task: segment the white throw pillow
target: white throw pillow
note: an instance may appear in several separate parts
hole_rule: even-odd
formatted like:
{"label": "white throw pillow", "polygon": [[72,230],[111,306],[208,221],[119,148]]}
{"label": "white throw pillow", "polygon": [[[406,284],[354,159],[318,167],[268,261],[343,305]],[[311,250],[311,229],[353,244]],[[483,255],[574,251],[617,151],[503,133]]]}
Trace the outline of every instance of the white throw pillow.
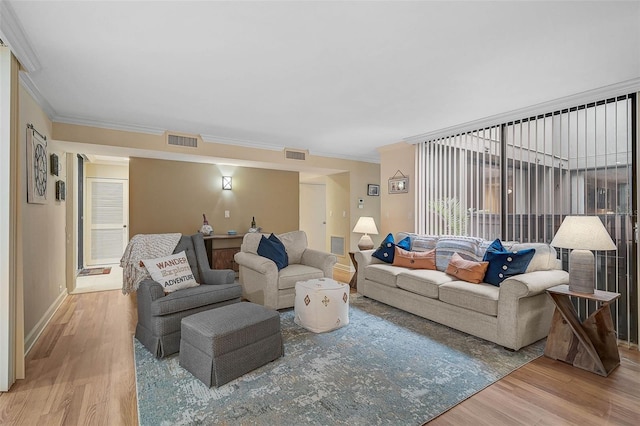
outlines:
{"label": "white throw pillow", "polygon": [[142,260],[153,280],[157,282],[163,286],[165,293],[169,293],[178,290],[198,286],[192,271],[189,265],[185,252],[183,252],[156,259]]}

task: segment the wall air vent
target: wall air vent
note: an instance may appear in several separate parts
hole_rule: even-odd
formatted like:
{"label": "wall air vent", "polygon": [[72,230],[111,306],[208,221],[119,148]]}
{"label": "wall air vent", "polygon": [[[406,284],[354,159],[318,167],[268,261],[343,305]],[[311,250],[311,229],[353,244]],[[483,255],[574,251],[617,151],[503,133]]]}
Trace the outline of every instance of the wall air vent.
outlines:
{"label": "wall air vent", "polygon": [[197,148],[198,146],[198,138],[197,136],[172,133],[167,132],[166,135],[167,144],[169,145],[186,147]]}
{"label": "wall air vent", "polygon": [[308,152],[303,150],[296,150],[285,148],[284,153],[285,151],[285,159],[296,160],[305,161]]}
{"label": "wall air vent", "polygon": [[335,236],[331,236],[331,253],[335,255],[342,256],[346,255],[345,254],[344,247],[344,237]]}

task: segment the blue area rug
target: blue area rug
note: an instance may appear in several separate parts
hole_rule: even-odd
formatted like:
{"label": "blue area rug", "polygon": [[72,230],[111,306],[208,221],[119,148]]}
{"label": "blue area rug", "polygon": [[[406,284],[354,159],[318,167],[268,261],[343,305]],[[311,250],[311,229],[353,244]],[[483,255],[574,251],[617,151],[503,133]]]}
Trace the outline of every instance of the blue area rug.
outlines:
{"label": "blue area rug", "polygon": [[545,341],[538,342],[517,352],[510,352],[499,346],[360,296],[352,295],[349,325],[329,333],[315,334],[295,324],[293,310],[281,311],[281,323],[285,346],[285,356],[219,388],[208,388],[178,364],[178,354],[158,361],[134,338],[139,421],[141,425],[211,425],[218,424],[299,425],[307,424],[324,425],[333,424],[370,425],[374,424],[421,425],[542,354]]}

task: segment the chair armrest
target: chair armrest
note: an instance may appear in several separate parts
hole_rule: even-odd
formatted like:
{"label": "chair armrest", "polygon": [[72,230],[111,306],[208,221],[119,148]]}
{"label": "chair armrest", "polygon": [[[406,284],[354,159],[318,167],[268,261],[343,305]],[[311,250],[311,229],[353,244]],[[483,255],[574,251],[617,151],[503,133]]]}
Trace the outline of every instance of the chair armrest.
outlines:
{"label": "chair armrest", "polygon": [[235,271],[228,269],[218,269],[220,270],[206,268],[200,271],[201,279],[203,282],[200,284],[209,285],[213,285],[230,284],[235,281]]}
{"label": "chair armrest", "polygon": [[278,271],[275,262],[265,257],[255,254],[247,252],[239,252],[234,255],[234,261],[239,265],[253,270],[259,273],[264,274],[272,273],[277,275]]}
{"label": "chair armrest", "polygon": [[139,303],[141,299],[143,300],[147,299],[149,303],[154,301],[160,298],[165,296],[163,286],[151,279],[146,279],[140,282],[137,292],[137,299]]}
{"label": "chair armrest", "polygon": [[307,248],[303,253],[301,259],[301,264],[314,267],[322,270],[325,277],[331,278],[333,275],[333,268],[337,261],[337,257],[333,254],[317,250]]}

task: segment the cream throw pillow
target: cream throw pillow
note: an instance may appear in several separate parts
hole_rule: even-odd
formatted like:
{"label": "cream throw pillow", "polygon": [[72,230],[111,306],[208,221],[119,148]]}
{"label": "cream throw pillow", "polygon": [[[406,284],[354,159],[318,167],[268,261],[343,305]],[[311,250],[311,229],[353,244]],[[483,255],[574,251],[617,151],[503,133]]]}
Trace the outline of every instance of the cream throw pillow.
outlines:
{"label": "cream throw pillow", "polygon": [[169,293],[178,290],[198,286],[192,271],[189,265],[185,252],[183,252],[156,259],[142,260],[152,279],[163,286],[165,293]]}

